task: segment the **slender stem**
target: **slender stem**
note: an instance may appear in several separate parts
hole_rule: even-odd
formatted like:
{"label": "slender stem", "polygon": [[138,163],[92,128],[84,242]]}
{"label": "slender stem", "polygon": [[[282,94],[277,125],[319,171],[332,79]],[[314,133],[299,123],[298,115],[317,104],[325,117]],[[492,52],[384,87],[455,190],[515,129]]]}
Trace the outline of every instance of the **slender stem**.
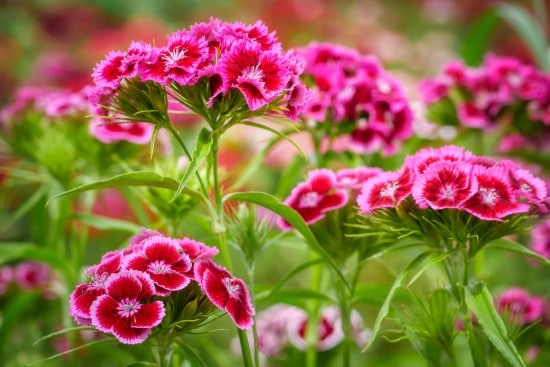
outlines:
{"label": "slender stem", "polygon": [[351,338],[352,330],[350,316],[351,318],[351,311],[349,303],[349,298],[344,285],[340,281],[337,285],[337,289],[339,300],[340,313],[342,325],[342,329],[344,336],[342,343],[342,367],[349,367],[351,364]]}
{"label": "slender stem", "polygon": [[[317,353],[319,321],[320,301],[316,299],[312,299],[309,303],[308,312],[309,316],[307,324],[305,337],[307,345],[306,354],[306,367],[316,367],[317,363]],[[315,266],[312,270],[312,274],[310,283],[310,289],[318,291],[321,289],[323,274],[323,267],[319,266]]]}

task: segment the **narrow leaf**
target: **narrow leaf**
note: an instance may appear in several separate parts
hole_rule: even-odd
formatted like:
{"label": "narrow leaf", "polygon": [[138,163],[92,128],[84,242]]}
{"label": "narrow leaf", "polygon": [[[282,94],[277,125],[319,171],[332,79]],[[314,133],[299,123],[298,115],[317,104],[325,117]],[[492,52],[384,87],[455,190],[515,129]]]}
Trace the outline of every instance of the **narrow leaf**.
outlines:
{"label": "narrow leaf", "polygon": [[207,367],[207,366],[204,361],[200,358],[199,354],[188,344],[176,338],[176,342],[179,348],[184,352],[187,357],[187,361],[194,367]]}
{"label": "narrow leaf", "polygon": [[196,140],[195,150],[193,151],[191,160],[187,165],[185,173],[181,179],[176,191],[170,202],[173,202],[181,193],[185,187],[189,179],[196,173],[198,169],[205,160],[210,152],[212,144],[212,137],[211,133],[207,128],[203,128],[200,132]]}
{"label": "narrow leaf", "polygon": [[279,215],[285,219],[289,223],[299,232],[303,235],[308,245],[321,256],[323,260],[327,262],[332,267],[336,273],[342,280],[348,290],[351,290],[350,286],[342,273],[333,260],[323,247],[320,245],[308,226],[298,212],[284,204],[280,200],[274,196],[263,192],[238,192],[234,193],[230,193],[224,197],[224,201],[232,200],[250,202],[262,206]]}
{"label": "narrow leaf", "polygon": [[111,231],[118,231],[127,232],[131,234],[139,233],[141,226],[134,223],[123,220],[117,219],[96,215],[89,213],[76,213],[71,216],[72,218],[80,220],[89,226],[102,230]]}
{"label": "narrow leaf", "polygon": [[289,137],[284,133],[270,127],[266,125],[249,121],[245,121],[241,123],[243,124],[262,129],[270,132],[278,136],[278,137],[287,141],[291,144],[296,148],[298,152],[300,152],[303,157],[307,157],[307,156],[297,143],[295,142]]}
{"label": "narrow leaf", "polygon": [[0,265],[23,258],[27,252],[31,249],[37,248],[36,244],[32,243],[24,242],[17,243],[19,242],[0,242]]}
{"label": "narrow leaf", "polygon": [[500,249],[521,254],[530,257],[534,258],[540,261],[547,266],[550,266],[550,260],[519,243],[509,239],[501,238],[492,241],[485,246],[491,247]]}
{"label": "narrow leaf", "polygon": [[153,172],[141,171],[133,172],[125,173],[103,180],[78,186],[74,188],[56,195],[51,198],[48,202],[47,205],[54,200],[64,196],[90,190],[97,190],[107,188],[112,188],[128,186],[142,186],[164,188],[173,190],[177,190],[178,186],[178,182],[171,178],[161,176]]}
{"label": "narrow leaf", "polygon": [[79,326],[75,327],[71,327],[56,331],[41,337],[33,343],[33,347],[40,343],[41,342],[57,336],[77,331],[88,330],[97,330],[93,327],[89,326]]}
{"label": "narrow leaf", "polygon": [[490,43],[491,37],[499,21],[499,18],[494,10],[490,10],[484,14],[471,26],[465,37],[463,45],[463,50],[462,52],[465,63],[470,66],[477,66],[481,63]]}
{"label": "narrow leaf", "polygon": [[497,311],[494,306],[492,295],[484,284],[480,283],[465,289],[465,299],[467,304],[470,309],[476,316],[478,321],[482,327],[483,331],[494,346],[511,365],[517,367],[525,367],[526,365],[514,344],[509,337],[505,326]]}
{"label": "narrow leaf", "polygon": [[398,289],[402,286],[406,279],[412,275],[420,276],[416,273],[427,257],[431,256],[431,252],[427,251],[417,256],[412,262],[411,261],[408,265],[398,276],[395,280],[379,311],[373,326],[370,338],[363,350],[363,352],[369,348],[377,338],[380,333],[382,323],[389,313],[390,309],[390,305],[393,298]]}
{"label": "narrow leaf", "polygon": [[23,203],[19,205],[17,210],[9,216],[9,217],[2,225],[2,229],[7,229],[12,226],[15,222],[28,212],[36,205],[37,205],[49,189],[47,186],[42,186],[37,190]]}
{"label": "narrow leaf", "polygon": [[115,338],[110,338],[108,339],[102,339],[93,341],[79,346],[48,357],[31,363],[29,364],[30,366],[39,365],[43,363],[44,362],[58,358],[65,355],[70,354],[81,349],[87,348],[94,345],[108,342],[112,342],[116,340]]}
{"label": "narrow leaf", "polygon": [[546,70],[550,70],[550,64],[548,58],[548,51],[543,30],[535,17],[532,17],[526,10],[519,6],[514,4],[508,4],[504,3],[496,6],[497,14],[511,24],[530,50],[540,68]]}

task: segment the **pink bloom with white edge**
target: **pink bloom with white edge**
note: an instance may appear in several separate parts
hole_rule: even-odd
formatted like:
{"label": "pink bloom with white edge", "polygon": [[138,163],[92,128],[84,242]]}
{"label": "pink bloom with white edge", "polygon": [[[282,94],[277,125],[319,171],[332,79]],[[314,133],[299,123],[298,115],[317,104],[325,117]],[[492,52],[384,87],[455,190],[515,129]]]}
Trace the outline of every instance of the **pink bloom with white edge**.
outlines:
{"label": "pink bloom with white edge", "polygon": [[511,288],[500,294],[497,303],[497,308],[500,313],[506,314],[513,321],[523,325],[534,322],[543,318],[544,316],[546,304],[543,298],[534,296],[522,288]]}
{"label": "pink bloom with white edge", "polygon": [[228,270],[208,260],[196,262],[194,267],[195,275],[195,279],[199,284],[202,290],[214,305],[226,312],[234,322],[239,329],[248,329],[253,325],[254,321],[252,317],[255,313],[248,290],[244,281],[231,275]]}
{"label": "pink bloom with white edge", "polygon": [[[319,322],[317,351],[325,351],[331,349],[341,343],[344,338],[339,310],[335,307],[327,307],[321,312],[321,317]],[[305,350],[307,346],[306,338],[307,332],[308,316],[306,312],[302,311],[303,312],[293,314],[294,317],[288,321],[287,328],[288,337],[291,344],[299,350]]]}
{"label": "pink bloom with white edge", "polygon": [[[283,202],[298,212],[307,224],[312,224],[324,218],[326,212],[337,209],[346,205],[348,201],[348,194],[346,190],[338,187],[336,175],[333,171],[326,169],[319,169],[308,172],[308,179],[304,182],[300,183],[291,191],[290,196]],[[284,230],[289,230],[293,227],[285,220],[280,217],[279,226]]]}
{"label": "pink bloom with white edge", "polygon": [[118,273],[111,276],[105,284],[105,294],[98,297],[91,306],[91,322],[98,330],[112,334],[123,344],[139,344],[146,340],[151,332],[152,328],[160,324],[165,314],[164,304],[160,301],[150,301],[155,293],[155,285],[149,276],[142,272],[130,270]]}
{"label": "pink bloom with white edge", "polygon": [[336,171],[337,186],[341,188],[348,189],[356,192],[360,191],[364,183],[368,180],[378,175],[383,172],[382,169],[374,167],[358,167],[354,168],[344,168]]}
{"label": "pink bloom with white edge", "polygon": [[106,123],[92,123],[90,126],[90,133],[101,142],[106,143],[113,143],[121,141],[125,141],[136,144],[147,144],[150,142],[154,128],[153,124],[140,122],[124,123]]}
{"label": "pink bloom with white edge", "polygon": [[505,217],[512,214],[526,213],[529,210],[530,206],[526,204],[518,202],[513,194],[512,188],[507,178],[507,171],[499,167],[485,168],[474,166],[472,181],[477,188],[477,192],[463,204],[464,210],[481,219],[501,221]]}
{"label": "pink bloom with white edge", "polygon": [[370,213],[377,209],[381,208],[396,207],[407,197],[411,194],[413,179],[412,168],[406,167],[398,172],[384,172],[366,181],[362,189],[361,194],[357,197],[357,201],[361,213]]}
{"label": "pink bloom with white edge", "polygon": [[142,250],[126,257],[124,264],[124,269],[138,270],[148,274],[155,284],[155,295],[166,296],[172,292],[183,289],[189,284],[191,279],[186,274],[191,270],[192,264],[189,256],[181,251],[177,241],[164,236],[153,236],[148,238],[144,241]]}

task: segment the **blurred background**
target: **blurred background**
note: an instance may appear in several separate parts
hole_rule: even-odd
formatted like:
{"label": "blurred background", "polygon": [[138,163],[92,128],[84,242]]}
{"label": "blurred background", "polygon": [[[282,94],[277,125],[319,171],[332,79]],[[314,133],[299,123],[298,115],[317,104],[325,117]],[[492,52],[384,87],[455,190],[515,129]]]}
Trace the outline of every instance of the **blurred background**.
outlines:
{"label": "blurred background", "polygon": [[[167,33],[206,20],[212,16],[228,21],[253,22],[258,19],[264,20],[270,30],[275,30],[284,47],[298,47],[313,41],[329,41],[357,48],[364,53],[374,54],[405,83],[410,85],[409,92],[414,97],[413,85],[418,78],[435,74],[447,60],[484,49],[500,54],[513,55],[525,61],[531,61],[529,53],[514,31],[503,21],[495,21],[489,14],[500,1],[484,0],[210,0],[146,0],[136,1],[114,0],[1,0],[0,5],[0,106],[8,103],[16,86],[23,84],[62,86],[77,89],[90,82],[89,76],[93,67],[111,49],[126,49],[132,40],[141,40],[163,44]],[[521,6],[531,13],[538,13],[530,1],[507,1]],[[479,61],[479,56],[466,57],[466,61],[474,64]],[[489,37],[479,37],[480,32]]]}

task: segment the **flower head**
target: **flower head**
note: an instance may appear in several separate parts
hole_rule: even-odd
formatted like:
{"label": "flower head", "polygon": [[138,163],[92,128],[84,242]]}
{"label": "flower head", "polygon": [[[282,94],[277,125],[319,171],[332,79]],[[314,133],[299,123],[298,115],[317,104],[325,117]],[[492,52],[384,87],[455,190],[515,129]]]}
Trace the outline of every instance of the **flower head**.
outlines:
{"label": "flower head", "polygon": [[155,287],[153,282],[147,274],[137,271],[125,271],[112,275],[105,284],[105,294],[98,297],[93,303],[90,310],[92,324],[101,331],[111,333],[121,342],[125,344],[137,344],[143,342],[149,335],[152,329],[160,323],[165,315],[164,304],[160,301],[150,301],[155,292]]}
{"label": "flower head", "polygon": [[527,291],[521,288],[511,288],[501,293],[498,299],[498,303],[497,308],[500,313],[505,313],[513,321],[523,325],[534,322],[541,319],[544,315],[546,305],[543,298],[530,295]]}

